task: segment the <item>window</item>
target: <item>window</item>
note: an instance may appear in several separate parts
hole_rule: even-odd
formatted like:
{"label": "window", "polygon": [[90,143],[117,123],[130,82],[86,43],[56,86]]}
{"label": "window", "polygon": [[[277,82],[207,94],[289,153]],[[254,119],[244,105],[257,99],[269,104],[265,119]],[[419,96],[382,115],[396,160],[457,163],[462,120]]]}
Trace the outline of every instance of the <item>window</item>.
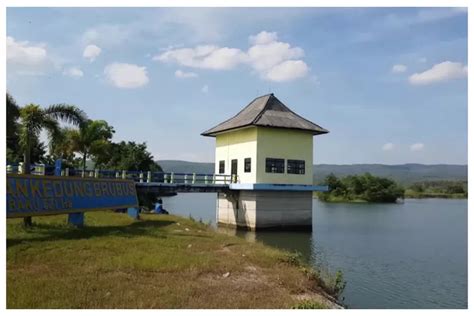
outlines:
{"label": "window", "polygon": [[220,161],[219,162],[219,174],[224,174],[225,172],[225,162],[226,161],[222,160]]}
{"label": "window", "polygon": [[266,172],[269,173],[284,173],[284,159],[268,158],[266,158]]}
{"label": "window", "polygon": [[232,161],[231,159],[231,175],[236,175],[237,173],[237,169],[238,171],[237,166],[238,166],[237,163],[237,159],[233,159]]}
{"label": "window", "polygon": [[303,160],[292,160],[288,159],[287,162],[287,173],[290,174],[305,174],[305,161]]}
{"label": "window", "polygon": [[250,173],[251,171],[251,158],[245,158],[244,161],[244,172],[246,173]]}

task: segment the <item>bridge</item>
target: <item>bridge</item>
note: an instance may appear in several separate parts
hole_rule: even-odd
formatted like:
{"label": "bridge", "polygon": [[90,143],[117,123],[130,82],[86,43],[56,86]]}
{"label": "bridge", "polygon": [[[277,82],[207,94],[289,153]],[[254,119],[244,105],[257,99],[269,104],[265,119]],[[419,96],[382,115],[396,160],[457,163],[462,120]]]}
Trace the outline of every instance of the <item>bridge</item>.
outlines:
{"label": "bridge", "polygon": [[[34,175],[60,175],[66,177],[121,179],[133,180],[136,184],[137,193],[156,193],[157,195],[179,193],[193,192],[200,193],[210,192],[219,193],[235,190],[301,191],[328,191],[328,186],[301,185],[287,184],[266,184],[262,183],[254,184],[241,184],[237,175],[213,174],[189,173],[162,172],[142,171],[108,170],[93,169],[83,170],[64,168],[47,165],[41,164],[32,164],[30,173]],[[22,163],[15,165],[7,165],[7,173],[14,174],[22,173]]]}

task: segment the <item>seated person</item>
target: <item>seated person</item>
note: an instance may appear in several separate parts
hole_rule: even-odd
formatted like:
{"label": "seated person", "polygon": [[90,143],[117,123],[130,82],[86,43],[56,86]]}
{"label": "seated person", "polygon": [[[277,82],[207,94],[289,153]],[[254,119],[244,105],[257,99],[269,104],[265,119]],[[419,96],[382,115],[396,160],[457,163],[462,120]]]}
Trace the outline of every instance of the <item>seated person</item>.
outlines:
{"label": "seated person", "polygon": [[159,198],[155,204],[154,212],[158,214],[168,214],[170,213],[163,208],[163,203],[161,198]]}

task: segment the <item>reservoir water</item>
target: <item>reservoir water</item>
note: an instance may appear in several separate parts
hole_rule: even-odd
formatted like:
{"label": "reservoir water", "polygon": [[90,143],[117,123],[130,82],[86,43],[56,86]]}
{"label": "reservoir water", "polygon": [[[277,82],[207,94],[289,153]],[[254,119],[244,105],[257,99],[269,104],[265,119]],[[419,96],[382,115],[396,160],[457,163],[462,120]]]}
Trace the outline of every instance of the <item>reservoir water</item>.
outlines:
{"label": "reservoir water", "polygon": [[[260,241],[271,246],[301,253],[306,260],[317,267],[322,267],[323,272],[333,273],[339,269],[343,272],[347,285],[342,295],[344,304],[351,308],[467,308],[467,200],[428,199],[408,200],[399,204],[340,204],[322,203],[315,199],[313,203],[313,232],[236,232],[246,239]],[[215,225],[216,194],[210,193],[188,193],[163,199],[165,208],[172,213],[187,216]]]}

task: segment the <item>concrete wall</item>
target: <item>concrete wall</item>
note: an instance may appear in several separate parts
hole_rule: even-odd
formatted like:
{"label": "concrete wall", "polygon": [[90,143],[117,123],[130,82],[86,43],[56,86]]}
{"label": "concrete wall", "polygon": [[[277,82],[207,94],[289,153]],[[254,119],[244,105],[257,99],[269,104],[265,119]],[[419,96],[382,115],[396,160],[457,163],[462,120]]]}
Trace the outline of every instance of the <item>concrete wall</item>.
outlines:
{"label": "concrete wall", "polygon": [[217,214],[218,223],[245,228],[253,230],[275,228],[301,229],[310,230],[312,225],[312,192],[297,192],[285,191],[281,192],[271,191],[233,191],[229,194],[218,193]]}
{"label": "concrete wall", "polygon": [[[220,134],[216,136],[216,148],[215,169],[215,173],[219,174],[219,161],[224,160],[225,162],[225,174],[231,174],[231,159],[238,159],[238,181],[241,183],[256,183],[257,139],[257,128],[253,127],[243,129]],[[244,173],[244,158],[251,158],[251,173]]]}
{"label": "concrete wall", "polygon": [[[238,159],[238,169],[237,171],[239,183],[262,183],[285,184],[313,184],[313,136],[310,132],[286,129],[258,127],[251,127],[220,134],[216,136],[216,146],[215,173],[219,173],[219,161],[225,160],[225,174],[231,174],[231,159]],[[284,173],[266,173],[265,168],[265,158],[278,158],[285,159],[285,168]],[[286,169],[287,159],[305,160],[305,174],[288,174]],[[244,158],[251,158],[251,173],[244,173]]]}
{"label": "concrete wall", "polygon": [[[313,136],[310,132],[286,129],[268,128],[258,128],[257,135],[257,170],[256,183],[291,184],[313,184]],[[265,162],[266,158],[281,158],[285,159],[285,173],[267,173],[265,170]],[[287,159],[305,160],[305,174],[287,174],[286,169]]]}

